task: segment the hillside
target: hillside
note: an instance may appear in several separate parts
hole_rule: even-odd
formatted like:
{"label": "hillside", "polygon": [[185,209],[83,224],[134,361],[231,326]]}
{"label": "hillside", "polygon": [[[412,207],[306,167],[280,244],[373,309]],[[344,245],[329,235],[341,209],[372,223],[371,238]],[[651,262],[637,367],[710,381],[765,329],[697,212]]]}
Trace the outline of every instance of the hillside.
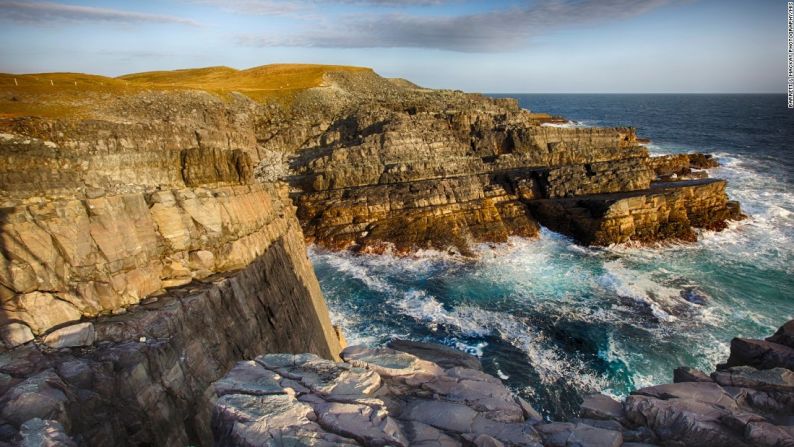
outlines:
{"label": "hillside", "polygon": [[128,74],[116,78],[78,73],[0,74],[0,118],[35,116],[55,118],[92,116],[97,106],[105,106],[111,99],[150,91],[200,90],[209,92],[222,98],[232,92],[241,93],[258,102],[289,102],[295,94],[308,89],[322,86],[325,75],[332,72],[373,73],[370,68],[333,65],[293,64],[273,64],[238,70],[228,67],[212,67],[166,71],[158,71]]}

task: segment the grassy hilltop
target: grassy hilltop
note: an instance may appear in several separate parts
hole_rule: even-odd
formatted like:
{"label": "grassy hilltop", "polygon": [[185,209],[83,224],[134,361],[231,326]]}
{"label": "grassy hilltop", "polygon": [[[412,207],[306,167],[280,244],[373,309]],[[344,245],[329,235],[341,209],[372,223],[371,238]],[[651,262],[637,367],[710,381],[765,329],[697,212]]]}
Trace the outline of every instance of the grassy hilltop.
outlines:
{"label": "grassy hilltop", "polygon": [[10,118],[22,116],[42,116],[56,118],[88,114],[93,103],[115,96],[133,94],[148,90],[204,90],[221,96],[233,92],[239,92],[259,102],[278,101],[289,101],[296,93],[310,88],[322,86],[324,75],[330,72],[371,72],[371,68],[333,65],[289,64],[274,64],[239,70],[224,66],[166,71],[158,71],[128,74],[116,78],[78,73],[49,73],[17,75],[0,73],[0,118]]}

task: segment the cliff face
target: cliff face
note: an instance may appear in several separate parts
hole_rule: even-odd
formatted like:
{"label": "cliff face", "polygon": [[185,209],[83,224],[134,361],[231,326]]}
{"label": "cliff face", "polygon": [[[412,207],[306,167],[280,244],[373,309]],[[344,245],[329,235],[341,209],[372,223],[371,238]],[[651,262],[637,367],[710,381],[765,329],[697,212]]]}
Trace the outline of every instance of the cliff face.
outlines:
{"label": "cliff face", "polygon": [[[36,418],[58,421],[76,440],[87,445],[181,445],[209,441],[209,386],[237,361],[264,352],[311,352],[329,359],[337,359],[341,342],[330,320],[305,249],[302,232],[284,185],[251,181],[256,151],[247,122],[248,99],[228,104],[206,93],[182,92],[166,95],[153,107],[137,107],[162,94],[148,93],[117,100],[127,105],[124,119],[108,113],[122,106],[111,102],[98,112],[108,114],[102,119],[52,119],[30,118],[5,120],[0,138],[0,200],[4,206],[0,212],[0,337],[0,442],[12,441],[25,423]],[[173,124],[160,122],[159,115],[171,109]]]}
{"label": "cliff face", "polygon": [[[572,236],[582,243],[604,245],[631,240],[650,242],[669,239],[693,240],[695,228],[722,228],[726,219],[741,218],[737,203],[729,203],[722,181],[709,185],[680,181],[708,177],[703,169],[715,166],[714,160],[699,154],[652,158],[631,128],[582,128],[550,126],[551,117],[519,109],[516,102],[447,91],[431,91],[408,87],[399,88],[371,74],[364,80],[363,75],[330,77],[334,84],[359,94],[346,94],[332,115],[314,114],[311,127],[299,124],[308,118],[295,119],[291,132],[280,132],[274,122],[264,123],[259,131],[272,137],[259,140],[266,147],[274,140],[291,154],[281,176],[289,181],[306,238],[334,249],[351,247],[362,251],[379,251],[391,245],[401,252],[427,247],[445,249],[451,246],[465,253],[470,242],[504,242],[509,235],[535,236],[541,224]],[[607,212],[613,201],[621,203]]]}

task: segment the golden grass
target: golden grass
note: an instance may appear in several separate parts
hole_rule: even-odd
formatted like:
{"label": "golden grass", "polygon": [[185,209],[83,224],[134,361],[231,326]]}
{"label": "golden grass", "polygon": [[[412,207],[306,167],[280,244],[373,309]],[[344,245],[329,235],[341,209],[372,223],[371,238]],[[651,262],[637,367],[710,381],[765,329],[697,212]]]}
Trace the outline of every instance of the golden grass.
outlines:
{"label": "golden grass", "polygon": [[342,71],[360,72],[371,71],[371,68],[330,65],[288,64],[276,64],[256,67],[244,70],[238,70],[228,67],[213,67],[168,71],[160,71],[129,74],[115,78],[77,73],[51,73],[16,75],[0,73],[0,118],[27,116],[64,117],[90,115],[93,103],[117,96],[136,93],[146,90],[167,90],[194,89],[208,91],[222,97],[231,92],[240,92],[259,102],[276,101],[289,101],[297,92],[322,85],[323,75],[329,72]]}

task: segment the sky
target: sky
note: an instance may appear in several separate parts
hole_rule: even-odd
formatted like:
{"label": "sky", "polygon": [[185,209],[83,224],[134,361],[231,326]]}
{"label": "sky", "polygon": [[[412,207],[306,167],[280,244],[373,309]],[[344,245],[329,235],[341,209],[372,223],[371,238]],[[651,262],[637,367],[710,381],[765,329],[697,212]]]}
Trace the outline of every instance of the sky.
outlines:
{"label": "sky", "polygon": [[367,66],[384,76],[405,78],[427,87],[494,93],[544,92],[553,93],[725,93],[785,92],[786,80],[786,0],[495,0],[180,0],[54,1],[0,0],[0,72],[23,73],[66,71],[116,76],[134,72],[224,65],[240,69],[272,63],[316,63]]}

